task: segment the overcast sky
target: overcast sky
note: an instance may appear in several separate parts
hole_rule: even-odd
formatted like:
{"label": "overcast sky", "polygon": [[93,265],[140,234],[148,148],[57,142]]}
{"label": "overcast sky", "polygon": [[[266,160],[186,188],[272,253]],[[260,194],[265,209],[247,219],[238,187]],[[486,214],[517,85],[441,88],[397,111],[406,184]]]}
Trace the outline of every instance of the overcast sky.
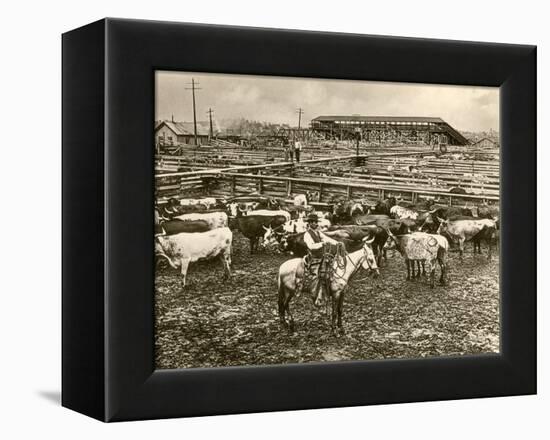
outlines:
{"label": "overcast sky", "polygon": [[302,126],[309,124],[310,120],[320,115],[347,115],[356,114],[372,116],[415,116],[440,117],[459,130],[472,131],[485,131],[499,128],[499,88],[431,85],[340,80],[300,79],[264,76],[171,72],[158,71],[156,75],[156,120],[169,119],[173,116],[176,121],[193,121],[191,91],[186,89],[193,78],[200,84],[196,94],[197,120],[207,120],[207,110],[211,107],[217,120],[238,118],[242,117],[251,120],[297,125],[297,108],[302,107],[305,112],[302,118]]}

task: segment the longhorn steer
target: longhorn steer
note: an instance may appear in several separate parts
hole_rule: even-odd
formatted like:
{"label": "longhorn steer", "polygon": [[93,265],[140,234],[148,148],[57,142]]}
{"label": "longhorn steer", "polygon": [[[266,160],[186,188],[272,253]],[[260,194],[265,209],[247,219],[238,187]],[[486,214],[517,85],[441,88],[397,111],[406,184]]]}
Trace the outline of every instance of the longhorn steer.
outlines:
{"label": "longhorn steer", "polygon": [[393,218],[402,219],[410,219],[415,220],[419,217],[419,213],[409,208],[403,207],[398,205],[394,205],[396,206],[391,207],[390,212]]}
{"label": "longhorn steer", "polygon": [[206,209],[210,209],[218,204],[218,202],[216,198],[210,197],[206,197],[208,198],[192,199],[180,199],[178,203],[182,206],[190,206],[203,204],[206,208]]}
{"label": "longhorn steer", "polygon": [[186,277],[189,264],[200,259],[210,259],[216,257],[220,258],[224,266],[225,278],[230,277],[231,259],[232,233],[227,227],[223,227],[206,232],[198,233],[180,233],[175,235],[159,236],[155,237],[155,255],[166,258],[169,264],[175,269],[180,269],[182,277],[182,287],[186,286]]}
{"label": "longhorn steer", "polygon": [[190,233],[199,232],[205,232],[210,230],[209,224],[204,220],[194,220],[184,221],[180,219],[175,219],[173,220],[164,221],[159,224],[155,224],[155,234],[169,235],[173,235],[184,232]]}
{"label": "longhorn steer", "polygon": [[[383,228],[376,225],[366,225],[362,226],[354,225],[334,225],[329,228],[329,232],[324,232],[336,240],[338,235],[340,235],[344,238],[346,238],[342,233],[348,233],[348,239],[359,244],[364,237],[374,237],[374,241],[372,243],[372,247],[374,254],[376,257],[378,266],[381,266],[381,260],[383,255],[385,258],[384,247],[388,237],[387,231]],[[357,249],[351,248],[348,251],[356,250]]]}
{"label": "longhorn steer", "polygon": [[413,278],[414,276],[414,261],[425,263],[428,265],[428,271],[430,274],[430,287],[433,288],[435,284],[435,262],[437,261],[441,269],[440,284],[446,285],[446,266],[445,257],[449,247],[447,239],[441,235],[418,232],[402,235],[395,235],[388,231],[389,238],[394,242],[397,249],[404,258],[407,269],[407,280],[411,280],[410,270],[412,261]]}
{"label": "longhorn steer", "polygon": [[210,211],[212,212],[196,213],[186,214],[174,217],[174,219],[178,219],[184,221],[194,221],[201,220],[205,221],[208,225],[209,229],[214,230],[212,229],[227,227],[228,225],[228,217],[226,213],[222,211]]}
{"label": "longhorn steer", "polygon": [[444,234],[450,237],[454,241],[459,243],[460,258],[463,259],[464,243],[471,240],[474,242],[474,253],[476,253],[476,244],[481,254],[480,242],[483,238],[487,241],[489,249],[488,252],[488,258],[490,261],[492,254],[492,246],[495,235],[496,227],[495,221],[490,219],[477,219],[473,218],[463,219],[444,219],[438,218],[439,223],[438,234]]}
{"label": "longhorn steer", "polygon": [[389,216],[390,214],[390,209],[397,204],[397,201],[395,197],[390,197],[387,199],[383,200],[379,200],[376,204],[370,211],[371,214],[384,214]]}
{"label": "longhorn steer", "polygon": [[263,216],[274,216],[279,215],[284,217],[289,221],[291,220],[291,216],[290,213],[285,210],[275,210],[264,209],[260,210],[254,210],[250,211],[245,215],[250,216],[256,215]]}
{"label": "longhorn steer", "polygon": [[238,228],[244,236],[248,238],[250,242],[250,252],[252,255],[257,248],[259,239],[265,235],[266,231],[270,228],[273,230],[279,228],[287,221],[285,216],[281,215],[268,216],[258,215],[249,215],[241,217],[236,217]]}

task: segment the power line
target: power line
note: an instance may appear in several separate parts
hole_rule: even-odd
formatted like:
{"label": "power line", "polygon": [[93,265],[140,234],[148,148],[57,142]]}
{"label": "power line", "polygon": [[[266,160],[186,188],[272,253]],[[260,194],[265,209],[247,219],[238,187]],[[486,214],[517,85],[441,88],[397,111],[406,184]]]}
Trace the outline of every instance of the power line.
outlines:
{"label": "power line", "polygon": [[195,90],[200,90],[202,89],[196,86],[200,84],[197,81],[196,83],[193,77],[192,79],[192,83],[187,85],[191,85],[191,88],[186,88],[186,90],[192,90],[193,113],[194,129],[194,138],[195,146],[199,145],[198,144],[197,137],[197,130],[196,113],[195,94]]}

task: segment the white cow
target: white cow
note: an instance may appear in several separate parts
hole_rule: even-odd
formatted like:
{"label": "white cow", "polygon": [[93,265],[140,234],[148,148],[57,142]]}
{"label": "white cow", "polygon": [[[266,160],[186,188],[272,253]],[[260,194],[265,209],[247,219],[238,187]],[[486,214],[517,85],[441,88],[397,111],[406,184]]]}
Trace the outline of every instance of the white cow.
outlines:
{"label": "white cow", "polygon": [[169,264],[175,269],[180,269],[182,277],[182,287],[186,286],[186,276],[189,264],[200,259],[210,259],[215,257],[219,257],[223,264],[226,279],[231,273],[231,257],[232,233],[229,228],[224,227],[205,232],[197,233],[180,233],[175,235],[159,236],[155,237],[155,255],[166,258]]}
{"label": "white cow", "polygon": [[207,209],[209,209],[217,204],[217,200],[215,198],[211,197],[206,197],[208,198],[192,199],[180,199],[179,202],[181,206],[190,206],[202,204],[202,205],[206,206]]}
{"label": "white cow", "polygon": [[236,217],[240,214],[243,215],[247,215],[249,211],[256,209],[261,203],[254,201],[252,202],[234,202],[227,205],[229,209],[230,214],[232,217]]}
{"label": "white cow", "polygon": [[395,218],[400,219],[409,219],[416,220],[418,217],[418,212],[415,211],[398,205],[393,205],[390,210],[390,214]]}
{"label": "white cow", "polygon": [[228,226],[228,217],[226,213],[221,211],[215,211],[217,212],[199,213],[192,213],[175,216],[174,219],[179,219],[185,221],[203,220],[208,223],[210,229],[222,228]]}
{"label": "white cow", "polygon": [[294,205],[297,206],[308,206],[308,202],[306,194],[299,194],[294,197]]}
{"label": "white cow", "polygon": [[332,212],[324,211],[320,211],[314,210],[315,214],[317,214],[318,218],[321,219],[325,219],[330,220],[330,219],[332,216]]}
{"label": "white cow", "polygon": [[[300,233],[305,232],[308,228],[307,222],[303,218],[299,218],[299,219],[287,221],[283,226],[283,231],[290,233]],[[318,222],[319,230],[324,231],[328,229],[331,225],[330,221],[324,218],[319,218]]]}

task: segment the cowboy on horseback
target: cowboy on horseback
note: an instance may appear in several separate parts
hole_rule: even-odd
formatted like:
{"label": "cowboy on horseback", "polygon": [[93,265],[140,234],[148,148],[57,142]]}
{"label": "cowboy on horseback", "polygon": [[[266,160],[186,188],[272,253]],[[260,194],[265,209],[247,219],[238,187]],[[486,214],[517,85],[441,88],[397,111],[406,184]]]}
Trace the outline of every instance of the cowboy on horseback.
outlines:
{"label": "cowboy on horseback", "polygon": [[304,257],[305,269],[305,275],[303,283],[297,294],[304,288],[310,291],[313,295],[316,306],[320,306],[328,294],[326,291],[330,275],[330,268],[333,262],[334,250],[338,248],[341,244],[318,230],[318,217],[314,212],[307,217],[308,229],[304,234],[303,240],[308,249],[308,255]]}

